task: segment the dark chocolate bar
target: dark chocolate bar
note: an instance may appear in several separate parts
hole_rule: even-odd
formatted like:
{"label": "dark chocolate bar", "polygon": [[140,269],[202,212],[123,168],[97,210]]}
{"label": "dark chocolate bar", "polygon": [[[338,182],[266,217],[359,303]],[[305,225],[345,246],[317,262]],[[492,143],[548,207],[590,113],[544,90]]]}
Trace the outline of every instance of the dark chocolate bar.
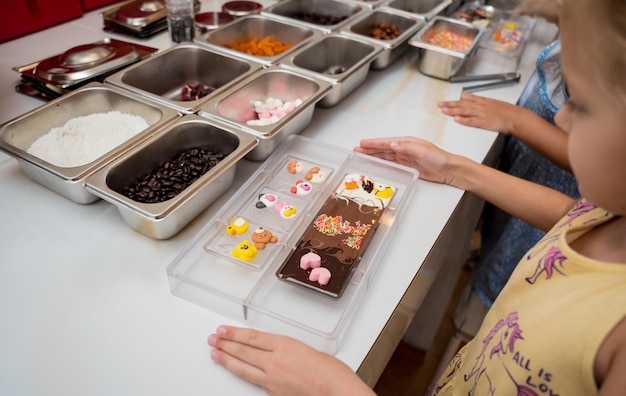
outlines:
{"label": "dark chocolate bar", "polygon": [[358,264],[368,244],[378,227],[380,218],[395,191],[395,187],[379,184],[365,176],[355,173],[345,175],[340,185],[323,205],[287,259],[276,273],[277,278],[309,288],[335,298],[340,298],[350,280],[354,269]]}

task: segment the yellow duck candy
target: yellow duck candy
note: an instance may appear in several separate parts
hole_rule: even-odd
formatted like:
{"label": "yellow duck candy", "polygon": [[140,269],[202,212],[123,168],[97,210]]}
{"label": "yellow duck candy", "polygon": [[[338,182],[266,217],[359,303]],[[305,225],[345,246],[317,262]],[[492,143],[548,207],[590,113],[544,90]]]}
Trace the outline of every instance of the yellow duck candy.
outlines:
{"label": "yellow duck candy", "polygon": [[248,262],[252,261],[256,256],[259,250],[248,240],[244,240],[236,246],[231,252],[231,256],[241,259]]}
{"label": "yellow duck candy", "polygon": [[248,221],[241,217],[237,217],[233,222],[232,221],[228,227],[227,226],[226,232],[231,235],[237,235],[245,233],[248,229],[249,224]]}

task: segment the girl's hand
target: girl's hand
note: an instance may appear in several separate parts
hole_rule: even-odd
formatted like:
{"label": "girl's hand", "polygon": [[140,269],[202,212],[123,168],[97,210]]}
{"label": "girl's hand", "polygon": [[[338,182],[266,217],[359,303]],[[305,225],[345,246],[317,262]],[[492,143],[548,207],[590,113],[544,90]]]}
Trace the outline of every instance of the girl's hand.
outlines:
{"label": "girl's hand", "polygon": [[316,395],[374,395],[373,391],[345,364],[331,355],[320,352],[292,338],[263,332],[252,329],[227,326],[219,326],[215,334],[209,335],[208,344],[214,348],[210,355],[212,359],[236,375],[263,388],[269,395]]}
{"label": "girl's hand", "polygon": [[360,146],[354,148],[354,151],[370,155],[417,169],[420,173],[420,178],[430,181],[447,184],[453,184],[454,176],[451,171],[453,160],[458,157],[439,148],[433,144],[427,141],[413,137],[399,137],[397,138],[378,138],[361,140]]}
{"label": "girl's hand", "polygon": [[459,101],[450,101],[440,102],[438,105],[442,113],[454,117],[455,122],[463,125],[485,129],[509,135],[513,131],[517,117],[521,117],[526,110],[524,108],[501,101],[478,96],[468,92],[463,92]]}

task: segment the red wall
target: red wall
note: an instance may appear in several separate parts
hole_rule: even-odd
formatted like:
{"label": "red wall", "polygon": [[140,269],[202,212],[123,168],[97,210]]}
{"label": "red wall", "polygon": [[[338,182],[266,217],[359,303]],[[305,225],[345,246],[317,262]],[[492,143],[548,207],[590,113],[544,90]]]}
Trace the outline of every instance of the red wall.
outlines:
{"label": "red wall", "polygon": [[88,11],[117,2],[119,0],[3,0],[3,10],[0,14],[0,43],[62,23],[82,16],[84,11]]}
{"label": "red wall", "polygon": [[87,11],[106,6],[117,2],[120,0],[82,0],[83,7],[85,11]]}

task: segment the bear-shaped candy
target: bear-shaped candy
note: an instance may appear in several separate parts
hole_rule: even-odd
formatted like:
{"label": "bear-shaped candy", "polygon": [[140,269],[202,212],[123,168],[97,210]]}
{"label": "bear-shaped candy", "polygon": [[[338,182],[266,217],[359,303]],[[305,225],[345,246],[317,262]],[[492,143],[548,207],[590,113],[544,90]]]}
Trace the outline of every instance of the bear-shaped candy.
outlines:
{"label": "bear-shaped candy", "polygon": [[268,243],[277,243],[278,239],[272,232],[262,227],[258,227],[254,232],[251,237],[253,242],[255,243],[255,247],[260,250],[264,250]]}

